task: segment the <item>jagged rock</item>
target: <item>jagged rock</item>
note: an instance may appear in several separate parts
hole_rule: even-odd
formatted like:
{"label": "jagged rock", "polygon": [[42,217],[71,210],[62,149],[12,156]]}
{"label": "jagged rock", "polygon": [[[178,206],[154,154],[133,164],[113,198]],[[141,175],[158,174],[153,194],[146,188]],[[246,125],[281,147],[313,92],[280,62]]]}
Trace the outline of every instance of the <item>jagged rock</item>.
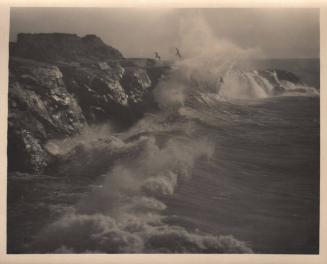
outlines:
{"label": "jagged rock", "polygon": [[165,61],[160,61],[152,59],[146,58],[129,58],[120,61],[122,67],[127,68],[131,67],[134,68],[138,68],[146,70],[147,74],[149,77],[151,81],[151,87],[155,87],[159,80],[166,74],[171,70],[171,65],[169,62]]}
{"label": "jagged rock", "polygon": [[140,68],[132,67],[131,68],[127,68],[121,80],[121,83],[125,89],[125,90],[128,95],[129,103],[133,104],[137,104],[141,102],[145,94],[151,86],[151,81],[145,70]]}
{"label": "jagged rock", "polygon": [[271,69],[269,70],[265,70],[259,71],[260,75],[264,77],[273,85],[274,89],[273,91],[274,95],[279,95],[285,93],[286,91],[285,87],[283,87],[283,82],[290,82],[294,84],[303,84],[299,77],[297,76],[293,73],[287,71],[275,69]]}
{"label": "jagged rock", "polygon": [[[123,75],[124,70],[119,66],[112,66],[105,70],[100,69],[96,64],[85,65],[82,67],[73,67],[61,64],[59,66],[64,75],[64,80],[67,86],[67,89],[77,98],[85,116],[90,123],[103,121],[110,118],[121,118],[127,115],[128,109],[128,96],[124,89],[120,83],[121,76]],[[100,116],[96,114],[100,112]]]}
{"label": "jagged rock", "polygon": [[57,33],[50,33],[28,34],[22,33],[17,35],[17,43],[11,43],[10,48],[11,56],[15,56],[25,58],[42,61],[53,62],[59,61],[70,62],[81,62],[98,61],[110,59],[120,59],[124,57],[118,50],[105,44],[100,38],[94,35],[87,35],[81,38],[75,34]]}
{"label": "jagged rock", "polygon": [[293,73],[287,71],[274,69],[269,69],[271,70],[265,70],[259,71],[260,75],[261,75],[267,79],[269,80],[269,82],[275,86],[280,86],[280,82],[283,81],[287,81],[296,84],[302,84],[302,82],[300,78]]}
{"label": "jagged rock", "polygon": [[[9,155],[9,170],[14,170],[39,173],[43,171],[47,165],[50,159],[49,155],[43,147],[41,143],[38,139],[33,136],[31,132],[25,129],[10,131],[11,133],[9,136],[10,148]],[[10,154],[13,154],[12,157]]]}
{"label": "jagged rock", "polygon": [[151,109],[154,105],[151,92],[153,87],[152,82],[147,72],[146,68],[131,66],[130,65],[122,67],[120,62],[115,62],[109,61],[105,64],[109,67],[101,67],[96,63],[85,64],[79,67],[75,67],[67,64],[58,64],[64,76],[63,78],[68,90],[75,95],[79,102],[85,116],[90,123],[99,122],[106,120],[116,121],[122,125],[128,125],[134,122],[141,117],[144,112]]}
{"label": "jagged rock", "polygon": [[[82,112],[75,98],[67,92],[66,88],[62,79],[62,74],[57,66],[21,59],[11,58],[10,63],[9,98],[8,129],[8,140],[9,170],[13,169],[40,172],[45,167],[48,160],[46,152],[43,148],[43,145],[48,139],[67,136],[76,134],[82,129],[86,122]],[[23,156],[19,162],[15,157],[20,155]]]}
{"label": "jagged rock", "polygon": [[[9,171],[16,170],[41,172],[51,160],[44,148],[44,144],[50,139],[67,137],[78,133],[85,125],[90,124],[109,121],[123,128],[128,126],[139,119],[145,112],[150,111],[156,107],[151,91],[164,73],[169,69],[169,65],[159,65],[156,61],[149,59],[125,59],[119,51],[105,44],[101,39],[94,35],[88,35],[82,38],[72,34],[52,33],[54,34],[19,34],[17,43],[10,43],[9,87],[8,148]],[[27,148],[28,140],[33,147]],[[39,155],[39,160],[35,159]]]}
{"label": "jagged rock", "polygon": [[287,81],[296,84],[303,84],[301,80],[298,76],[291,72],[283,70],[279,70],[277,69],[273,71],[277,74],[278,79],[281,81]]}

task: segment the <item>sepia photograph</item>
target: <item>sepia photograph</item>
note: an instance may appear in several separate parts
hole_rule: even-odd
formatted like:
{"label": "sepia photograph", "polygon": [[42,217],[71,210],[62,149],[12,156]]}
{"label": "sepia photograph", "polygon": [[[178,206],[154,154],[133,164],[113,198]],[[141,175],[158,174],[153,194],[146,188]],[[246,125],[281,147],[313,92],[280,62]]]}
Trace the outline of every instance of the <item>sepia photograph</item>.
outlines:
{"label": "sepia photograph", "polygon": [[9,31],[7,146],[6,254],[181,254],[281,254],[320,255],[320,12],[319,8],[116,8],[76,7],[11,7]]}

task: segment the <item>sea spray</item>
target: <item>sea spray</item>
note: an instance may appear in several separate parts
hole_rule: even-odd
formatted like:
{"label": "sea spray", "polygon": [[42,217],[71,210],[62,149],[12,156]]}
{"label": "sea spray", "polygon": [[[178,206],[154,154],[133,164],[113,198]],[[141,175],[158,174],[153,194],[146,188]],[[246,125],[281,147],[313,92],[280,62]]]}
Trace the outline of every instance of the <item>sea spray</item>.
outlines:
{"label": "sea spray", "polygon": [[[162,112],[155,115],[148,115],[127,131],[113,135],[110,129],[104,134],[89,140],[82,138],[72,139],[70,144],[55,142],[60,148],[55,153],[65,161],[79,161],[67,163],[66,177],[72,174],[77,176],[86,173],[95,179],[100,178],[101,188],[81,201],[76,206],[75,211],[64,216],[44,228],[36,238],[32,247],[36,252],[81,253],[89,252],[96,253],[184,253],[252,253],[249,245],[236,239],[232,236],[224,236],[216,234],[208,234],[200,230],[193,232],[179,225],[167,223],[165,215],[167,208],[164,197],[172,197],[183,182],[191,180],[195,164],[204,159],[210,160],[216,153],[215,145],[210,138],[196,134],[193,121],[187,120],[190,115],[186,116],[187,109],[194,98],[206,99],[199,102],[210,106],[210,111],[220,107],[219,100],[258,98],[271,96],[269,81],[257,73],[240,70],[237,65],[240,60],[249,58],[258,52],[254,50],[244,50],[227,41],[217,39],[201,18],[197,17],[190,23],[182,22],[181,31],[184,38],[180,46],[184,57],[176,63],[170,75],[163,79],[154,90],[154,97]],[[217,112],[212,112],[213,120],[216,121]],[[197,110],[193,109],[192,117]],[[81,160],[81,155],[86,157]]]}
{"label": "sea spray", "polygon": [[132,217],[121,220],[118,222],[108,216],[98,214],[88,215],[75,214],[64,217],[47,227],[38,241],[39,252],[72,253],[137,253],[141,252],[146,253],[243,253],[252,253],[252,251],[246,244],[235,239],[231,236],[216,236],[189,232],[184,228],[177,226],[166,225],[160,220],[147,221],[140,217],[136,218]]}
{"label": "sea spray", "polygon": [[154,97],[161,109],[164,110],[178,109],[184,106],[189,99],[202,93],[207,94],[209,93],[216,94],[218,99],[226,101],[244,99],[251,99],[264,98],[281,95],[281,91],[285,91],[284,95],[312,95],[317,94],[317,89],[306,85],[279,80],[275,70],[270,70],[275,80],[272,80],[264,74],[252,69],[256,61],[265,57],[260,49],[254,47],[246,49],[242,48],[231,42],[216,35],[211,29],[205,20],[198,14],[196,13],[191,16],[183,18],[180,23],[179,32],[180,40],[178,44],[183,53],[182,58],[176,61],[173,68],[168,77],[162,79],[154,90]]}
{"label": "sea spray", "polygon": [[[230,236],[218,236],[201,233],[193,233],[179,226],[166,224],[162,213],[166,208],[161,196],[173,195],[178,183],[191,178],[193,165],[200,158],[210,159],[214,152],[213,145],[203,140],[195,142],[190,139],[176,137],[169,140],[163,146],[159,147],[154,137],[148,137],[142,136],[138,142],[142,142],[143,148],[139,149],[138,156],[117,159],[114,167],[107,172],[103,184],[103,188],[93,195],[101,198],[101,210],[95,210],[97,198],[93,201],[87,198],[89,203],[85,203],[73,213],[68,214],[46,227],[38,236],[34,242],[33,247],[37,252],[76,253],[85,252],[96,253],[103,252],[108,253],[157,252],[180,252],[251,253],[251,249],[244,243],[237,240]],[[107,204],[105,197],[110,200]]]}

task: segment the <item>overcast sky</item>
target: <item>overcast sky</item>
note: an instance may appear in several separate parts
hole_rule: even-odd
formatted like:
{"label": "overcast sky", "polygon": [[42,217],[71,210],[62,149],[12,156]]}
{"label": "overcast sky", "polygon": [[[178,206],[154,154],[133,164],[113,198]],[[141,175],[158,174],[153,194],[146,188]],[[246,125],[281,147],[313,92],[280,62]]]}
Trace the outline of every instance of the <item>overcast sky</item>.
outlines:
{"label": "overcast sky", "polygon": [[153,56],[153,51],[158,51],[163,58],[169,56],[180,43],[184,33],[182,29],[188,22],[194,16],[200,17],[202,21],[217,41],[227,41],[244,49],[254,48],[259,50],[268,58],[319,58],[319,9],[313,9],[121,9],[99,8],[11,8],[11,14],[10,37],[12,41],[16,38],[17,33],[26,32],[56,32],[75,33],[81,36],[88,34],[95,34],[102,38],[106,43],[118,49],[127,57],[136,57]]}

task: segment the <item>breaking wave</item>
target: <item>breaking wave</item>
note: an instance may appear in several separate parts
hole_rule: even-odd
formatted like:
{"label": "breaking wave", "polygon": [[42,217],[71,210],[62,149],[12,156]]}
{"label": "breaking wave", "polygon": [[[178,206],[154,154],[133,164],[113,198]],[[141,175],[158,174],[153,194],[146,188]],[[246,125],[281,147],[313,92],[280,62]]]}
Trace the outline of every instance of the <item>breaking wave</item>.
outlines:
{"label": "breaking wave", "polygon": [[[243,61],[217,61],[218,67],[209,69],[199,63],[186,61],[180,62],[179,67],[174,69],[167,78],[160,82],[154,91],[155,98],[162,110],[173,109],[177,109],[185,105],[185,103],[195,97],[197,98],[210,96],[222,101],[236,102],[238,100],[248,100],[268,98],[282,96],[319,96],[319,90],[302,82],[297,76],[290,72],[271,69],[272,70],[246,70],[242,65]],[[197,58],[193,58],[189,60],[197,60]],[[195,68],[194,64],[199,66]]]}
{"label": "breaking wave", "polygon": [[74,138],[47,142],[47,149],[56,160],[57,173],[65,177],[85,177],[97,182],[100,187],[77,205],[75,209],[44,228],[30,246],[33,252],[80,253],[252,253],[251,245],[241,241],[231,235],[209,234],[200,230],[194,231],[180,225],[168,223],[169,217],[165,213],[167,209],[166,198],[174,195],[181,185],[192,178],[194,167],[199,161],[209,161],[220,152],[216,147],[215,138],[205,133],[202,125],[199,129],[198,120],[203,124],[217,127],[241,117],[241,111],[246,111],[246,106],[235,114],[231,112],[226,113],[226,103],[232,104],[239,100],[263,99],[279,96],[301,95],[310,96],[319,95],[318,90],[303,83],[292,73],[273,70],[247,70],[242,67],[242,61],[251,59],[261,52],[256,49],[244,50],[230,43],[216,39],[205,23],[199,17],[189,22],[182,23],[183,39],[180,49],[185,51],[185,57],[176,63],[170,73],[161,80],[153,92],[156,101],[161,109],[160,113],[147,115],[127,131],[117,133],[109,126],[86,129],[82,134]]}
{"label": "breaking wave", "polygon": [[[222,236],[190,231],[180,226],[166,223],[167,216],[163,213],[167,207],[164,202],[164,197],[173,195],[179,184],[190,179],[194,163],[200,159],[210,159],[215,151],[214,146],[208,140],[202,139],[195,142],[192,138],[177,136],[161,140],[153,135],[149,136],[142,135],[128,143],[111,135],[112,141],[102,141],[97,145],[92,141],[83,143],[89,158],[88,164],[92,163],[93,172],[97,170],[96,165],[102,166],[103,160],[99,163],[97,162],[98,156],[94,154],[95,150],[108,158],[112,152],[121,153],[127,151],[130,155],[117,157],[111,168],[102,176],[101,189],[93,193],[94,197],[87,197],[88,202],[81,201],[81,206],[48,226],[39,234],[31,247],[37,252],[76,253],[134,253],[138,252],[149,253],[190,253],[194,252],[211,253],[252,253],[251,249],[246,243],[239,241],[232,236]],[[80,156],[75,150],[81,147],[73,144],[72,149],[68,152],[71,159],[80,160]],[[59,142],[49,142],[50,147],[56,145],[57,156],[59,152]],[[130,130],[118,136],[130,138]],[[139,124],[142,132],[144,132],[144,119]],[[120,142],[115,151],[111,142]],[[77,170],[70,162],[70,170]],[[62,152],[63,157],[67,157],[67,152]],[[132,151],[137,151],[137,155],[131,155]],[[136,132],[137,124],[131,131]],[[77,143],[75,138],[71,142]],[[101,198],[101,205],[97,204]]]}
{"label": "breaking wave", "polygon": [[41,238],[38,241],[38,245],[42,245],[41,252],[70,253],[137,253],[141,252],[146,253],[194,253],[198,252],[207,253],[252,253],[251,249],[244,243],[237,240],[231,236],[217,236],[187,232],[183,227],[166,225],[158,218],[148,216],[150,219],[131,216],[127,216],[123,219],[119,219],[119,222],[109,216],[98,214],[91,215],[73,214],[62,218],[48,227],[43,233]]}

